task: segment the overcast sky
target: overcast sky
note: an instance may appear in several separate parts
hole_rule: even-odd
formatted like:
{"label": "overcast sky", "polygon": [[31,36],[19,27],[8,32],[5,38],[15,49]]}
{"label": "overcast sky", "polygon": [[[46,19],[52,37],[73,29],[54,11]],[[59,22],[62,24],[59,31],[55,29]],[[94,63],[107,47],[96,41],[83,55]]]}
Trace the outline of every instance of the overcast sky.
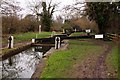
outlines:
{"label": "overcast sky", "polygon": [[[27,6],[29,4],[27,3],[33,0],[16,0],[20,2],[20,6],[24,9],[21,13],[22,14],[26,14],[24,16],[27,14],[31,13]],[[58,2],[56,3],[61,2],[59,5],[58,10],[61,10],[65,5],[69,5],[74,3],[76,0],[52,0],[52,3],[54,3]],[[62,13],[60,12],[59,11],[55,13],[54,16],[56,16]],[[80,1],[85,1],[83,0],[77,0]],[[47,0],[45,1],[50,1],[48,0]]]}
{"label": "overcast sky", "polygon": [[[58,3],[58,2],[62,2],[59,4],[59,7],[56,9],[61,10],[65,5],[70,5],[70,4],[73,4],[75,1],[79,1],[82,2],[85,1],[85,0],[52,0],[52,3],[56,3],[56,2]],[[24,17],[27,14],[31,13],[30,10],[29,10],[27,5],[28,5],[28,2],[30,2],[30,1],[34,1],[34,0],[16,0],[20,2],[20,5],[24,10],[21,12],[21,14],[24,14]],[[54,13],[54,17],[62,13],[62,12],[59,11]],[[88,2],[90,1],[91,2],[92,1],[92,2],[101,1],[101,0],[86,0]],[[102,0],[102,1],[107,1],[107,2],[110,2],[111,0]],[[117,2],[120,1],[120,0],[113,0],[113,1],[117,1]],[[48,3],[50,0],[46,0]],[[42,1],[42,0],[41,1]],[[44,0],[43,0],[44,1]]]}

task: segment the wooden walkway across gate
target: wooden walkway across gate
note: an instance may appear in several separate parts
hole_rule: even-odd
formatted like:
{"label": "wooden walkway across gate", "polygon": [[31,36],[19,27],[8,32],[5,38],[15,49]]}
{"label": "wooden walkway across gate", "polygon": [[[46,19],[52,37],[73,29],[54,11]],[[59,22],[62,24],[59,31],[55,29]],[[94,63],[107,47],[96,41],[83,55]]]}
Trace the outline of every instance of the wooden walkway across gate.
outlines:
{"label": "wooden walkway across gate", "polygon": [[91,35],[87,36],[89,35],[78,36],[74,36],[60,35],[55,35],[55,36],[48,38],[37,38],[33,39],[35,40],[33,44],[32,42],[32,45],[37,46],[54,46],[55,42],[55,37],[60,37],[61,42],[63,41],[61,40],[70,39],[86,39],[95,38],[95,35]]}

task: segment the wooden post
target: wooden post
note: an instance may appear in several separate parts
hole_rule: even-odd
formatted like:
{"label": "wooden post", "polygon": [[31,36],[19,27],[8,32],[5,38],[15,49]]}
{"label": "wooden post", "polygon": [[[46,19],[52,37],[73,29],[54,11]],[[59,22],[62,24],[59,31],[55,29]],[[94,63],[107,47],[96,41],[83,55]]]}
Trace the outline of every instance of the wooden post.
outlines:
{"label": "wooden post", "polygon": [[14,44],[14,38],[15,37],[11,36],[12,40],[11,41],[11,48],[13,48]]}
{"label": "wooden post", "polygon": [[35,39],[32,39],[32,43],[35,43]]}
{"label": "wooden post", "polygon": [[60,37],[55,37],[55,49],[59,49],[60,47]]}
{"label": "wooden post", "polygon": [[39,35],[41,32],[41,25],[39,25]]}
{"label": "wooden post", "polygon": [[75,33],[77,31],[75,27]]}
{"label": "wooden post", "polygon": [[9,49],[13,48],[13,43],[14,39],[13,36],[10,36],[8,40],[8,47]]}
{"label": "wooden post", "polygon": [[61,46],[61,42],[60,44],[61,40],[60,42],[60,37],[58,37],[58,41],[59,39],[58,44],[58,50]]}

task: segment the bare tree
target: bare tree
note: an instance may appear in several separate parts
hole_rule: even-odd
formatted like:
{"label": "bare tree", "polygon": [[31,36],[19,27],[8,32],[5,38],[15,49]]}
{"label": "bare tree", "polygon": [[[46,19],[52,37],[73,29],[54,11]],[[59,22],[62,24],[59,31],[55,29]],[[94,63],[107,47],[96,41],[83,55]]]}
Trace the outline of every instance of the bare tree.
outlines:
{"label": "bare tree", "polygon": [[49,31],[52,24],[52,18],[53,14],[56,10],[55,9],[58,5],[60,3],[56,3],[52,4],[52,0],[49,1],[51,2],[47,2],[49,3],[43,1],[42,3],[40,0],[37,1],[35,0],[34,1],[33,3],[29,3],[29,7],[30,9],[33,13],[34,14],[37,16],[37,21],[39,18],[39,16],[41,20],[42,30]]}
{"label": "bare tree", "polygon": [[2,0],[0,3],[2,4],[0,5],[1,7],[0,6],[1,12],[1,13],[8,16],[12,15],[16,16],[14,15],[18,15],[16,14],[22,10],[23,9],[19,6],[19,2],[12,0]]}
{"label": "bare tree", "polygon": [[28,2],[28,7],[32,12],[35,16],[36,15],[38,22],[39,20],[39,15],[37,14],[40,14],[42,10],[42,4],[41,0],[32,0],[32,2]]}
{"label": "bare tree", "polygon": [[65,19],[78,18],[79,18],[83,15],[85,15],[86,5],[86,3],[84,2],[80,2],[76,0],[76,2],[71,5],[68,5],[63,8],[63,13],[64,11],[63,15],[65,18]]}
{"label": "bare tree", "polygon": [[[18,14],[23,9],[19,6],[19,2],[16,1],[15,0],[3,0],[1,1],[0,9],[1,9],[1,14],[3,14],[4,17],[6,17],[9,20],[9,23],[7,23],[6,29],[8,29],[8,31],[10,34],[11,32],[14,33],[15,32],[15,28],[16,27],[14,22],[16,20],[16,18],[18,18]],[[4,20],[3,20],[4,21]],[[4,22],[3,22],[4,23]],[[4,27],[5,27],[5,26]]]}

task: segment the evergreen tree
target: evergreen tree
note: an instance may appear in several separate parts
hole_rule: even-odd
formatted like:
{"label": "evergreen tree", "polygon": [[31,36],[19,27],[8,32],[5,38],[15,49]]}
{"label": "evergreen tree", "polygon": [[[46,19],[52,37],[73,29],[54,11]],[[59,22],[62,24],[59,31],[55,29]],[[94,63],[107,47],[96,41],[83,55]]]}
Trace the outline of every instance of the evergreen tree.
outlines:
{"label": "evergreen tree", "polygon": [[[95,2],[90,2],[88,3],[87,4],[88,7],[87,12],[88,16],[89,14],[89,19],[94,20],[95,20],[99,27],[99,33],[103,33],[103,34],[107,32],[110,27],[113,26],[114,26],[114,29],[118,28],[118,24],[119,24],[118,21],[118,16],[120,18],[119,14],[120,15],[119,11],[120,9],[119,10],[120,6],[120,3],[119,2],[115,2],[111,4],[110,2],[99,2],[93,3]],[[113,25],[113,24],[117,24],[117,25]],[[113,22],[115,21],[115,23],[112,23]],[[111,23],[111,25],[109,24]],[[111,19],[111,22],[110,21]]]}
{"label": "evergreen tree", "polygon": [[42,30],[46,31],[50,31],[50,29],[52,25],[52,18],[54,11],[54,10],[57,5],[58,4],[53,4],[55,5],[51,6],[51,1],[49,4],[48,9],[46,3],[47,2],[42,2],[43,12],[42,13],[41,20]]}

